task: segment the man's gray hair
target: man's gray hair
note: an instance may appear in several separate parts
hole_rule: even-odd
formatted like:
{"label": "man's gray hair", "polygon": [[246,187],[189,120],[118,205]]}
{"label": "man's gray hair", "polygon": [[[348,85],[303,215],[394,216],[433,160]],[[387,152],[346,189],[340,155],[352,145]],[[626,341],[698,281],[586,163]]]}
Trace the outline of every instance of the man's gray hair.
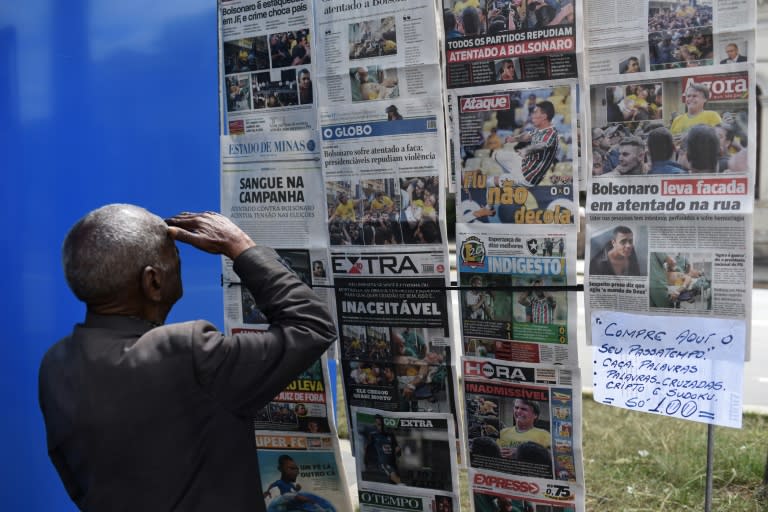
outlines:
{"label": "man's gray hair", "polygon": [[86,304],[110,298],[133,287],[138,287],[143,269],[149,265],[162,268],[161,255],[164,245],[169,243],[167,226],[161,218],[140,207],[128,204],[111,204],[92,211],[82,218],[71,228],[64,241],[62,249],[62,261],[67,282],[75,295]]}

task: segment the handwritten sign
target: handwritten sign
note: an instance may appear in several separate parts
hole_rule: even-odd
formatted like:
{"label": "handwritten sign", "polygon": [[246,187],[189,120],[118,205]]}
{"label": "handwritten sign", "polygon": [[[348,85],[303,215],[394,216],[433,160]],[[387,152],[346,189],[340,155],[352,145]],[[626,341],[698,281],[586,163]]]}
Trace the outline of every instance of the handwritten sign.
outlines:
{"label": "handwritten sign", "polygon": [[623,408],[705,423],[739,428],[741,424],[742,388],[746,327],[744,321],[694,317],[674,317],[650,316],[608,311],[593,311],[591,318],[593,353],[593,379],[594,399],[599,402]]}

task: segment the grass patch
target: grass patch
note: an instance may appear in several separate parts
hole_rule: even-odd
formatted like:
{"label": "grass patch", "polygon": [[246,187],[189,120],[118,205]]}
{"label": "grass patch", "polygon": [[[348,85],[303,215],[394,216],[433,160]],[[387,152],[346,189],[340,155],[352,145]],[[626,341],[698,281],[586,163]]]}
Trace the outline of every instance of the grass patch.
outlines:
{"label": "grass patch", "polygon": [[[587,510],[603,510],[629,512],[662,511],[700,511],[704,509],[706,478],[707,425],[596,404],[588,394],[583,399],[583,433],[584,467],[587,490]],[[742,429],[719,427],[714,428],[714,449],[712,510],[726,512],[760,512],[768,510],[768,503],[758,499],[768,446],[768,416],[745,414]]]}
{"label": "grass patch", "polygon": [[[621,409],[595,403],[589,394],[583,396],[583,456],[587,491],[586,510],[616,512],[704,511],[706,476],[707,425]],[[768,415],[744,414],[742,429],[719,427],[714,428],[714,456],[712,512],[768,512],[768,501],[762,482],[768,447]],[[348,439],[345,404],[340,391],[338,404],[339,436]],[[470,510],[466,469],[460,472],[462,510]]]}

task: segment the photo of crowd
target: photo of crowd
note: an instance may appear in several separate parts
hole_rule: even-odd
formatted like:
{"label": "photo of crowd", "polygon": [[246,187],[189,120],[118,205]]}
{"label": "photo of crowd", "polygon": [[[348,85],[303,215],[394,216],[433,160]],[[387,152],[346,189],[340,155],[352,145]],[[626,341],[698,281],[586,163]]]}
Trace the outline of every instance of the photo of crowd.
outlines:
{"label": "photo of crowd", "polygon": [[349,59],[352,60],[393,55],[397,55],[397,45],[395,17],[391,16],[384,18],[364,21],[349,25]]}
{"label": "photo of crowd", "polygon": [[[254,109],[275,108],[298,105],[300,101],[300,92],[308,103],[312,103],[312,86],[309,71],[303,70],[298,74],[307,82],[302,85],[301,80],[297,80],[297,72],[294,68],[278,71],[269,71],[252,74],[252,84],[254,103]],[[306,86],[309,92],[307,97]]]}
{"label": "photo of crowd", "polygon": [[271,66],[273,69],[291,66],[295,67],[309,64],[311,60],[310,32],[308,28],[303,30],[277,33],[269,35],[269,46]]}
{"label": "photo of crowd", "polygon": [[[744,174],[748,172],[747,127],[748,106],[746,97],[734,97],[713,101],[710,86],[704,82],[690,81],[685,91],[680,91],[680,82],[676,79],[659,82],[647,82],[604,87],[604,95],[593,88],[593,101],[603,105],[606,123],[593,125],[591,137],[592,177],[610,177],[652,175],[676,175],[733,173]],[[593,112],[593,124],[597,115]]]}
{"label": "photo of crowd", "polygon": [[269,68],[269,52],[267,48],[267,39],[265,35],[256,37],[224,42],[223,47],[225,74],[230,74],[251,71],[257,71]]}
{"label": "photo of crowd", "polygon": [[651,70],[670,69],[710,65],[714,63],[714,48],[712,32],[713,17],[711,1],[690,2],[686,0],[670,7],[653,7],[649,8],[648,27],[649,52],[651,64]]}
{"label": "photo of crowd", "polygon": [[645,121],[653,119],[661,119],[663,114],[662,110],[663,104],[662,83],[642,83],[623,86],[607,87],[605,102],[607,109],[607,119],[609,123],[622,122],[636,127],[638,121]]}
{"label": "photo of crowd", "polygon": [[591,246],[589,268],[589,275],[618,276],[638,277],[647,275],[647,260],[648,238],[646,226],[636,226],[618,225],[610,228],[597,230],[590,239]]}
{"label": "photo of crowd", "polygon": [[420,177],[376,179],[362,180],[353,188],[350,182],[328,182],[327,194],[329,207],[328,222],[331,245],[377,245],[439,243],[442,238],[438,217],[439,195],[439,177],[435,176]]}
{"label": "photo of crowd", "polygon": [[492,35],[509,31],[534,30],[552,26],[574,23],[575,17],[574,2],[570,0],[457,0],[443,3],[448,6],[443,10],[443,21],[447,40],[467,36]]}

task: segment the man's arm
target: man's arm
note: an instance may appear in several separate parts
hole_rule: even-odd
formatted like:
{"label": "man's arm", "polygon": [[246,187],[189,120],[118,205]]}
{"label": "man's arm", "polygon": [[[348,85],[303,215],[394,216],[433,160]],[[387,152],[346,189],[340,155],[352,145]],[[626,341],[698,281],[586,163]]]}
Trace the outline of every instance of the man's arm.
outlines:
{"label": "man's arm", "polygon": [[230,410],[250,414],[262,407],[277,395],[286,385],[315,361],[336,338],[336,330],[326,304],[288,268],[284,266],[275,252],[268,247],[259,247],[225,216],[209,212],[202,214],[187,214],[167,220],[173,237],[208,252],[224,254],[234,259],[234,271],[240,276],[242,284],[250,290],[258,308],[269,318],[270,326],[266,331],[241,333],[227,337],[205,321],[196,323],[192,339],[196,375],[202,386],[216,397]]}

